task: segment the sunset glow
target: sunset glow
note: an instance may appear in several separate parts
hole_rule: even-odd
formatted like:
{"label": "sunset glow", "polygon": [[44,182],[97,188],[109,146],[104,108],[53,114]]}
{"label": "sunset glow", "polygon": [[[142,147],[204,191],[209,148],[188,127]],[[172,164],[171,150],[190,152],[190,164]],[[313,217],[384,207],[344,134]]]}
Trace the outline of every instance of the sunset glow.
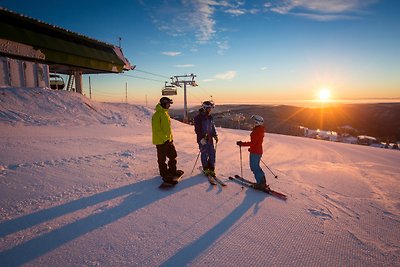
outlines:
{"label": "sunset glow", "polygon": [[319,101],[324,102],[329,101],[330,99],[330,90],[327,88],[322,88],[319,92],[318,98],[319,96]]}
{"label": "sunset glow", "polygon": [[59,10],[68,10],[72,3],[80,4],[84,1],[2,1],[2,7],[17,13],[114,46],[121,46],[124,55],[136,69],[117,74],[113,73],[90,75],[84,75],[82,79],[84,94],[96,101],[117,102],[155,106],[162,95],[162,87],[173,77],[194,73],[197,87],[188,86],[186,99],[183,88],[177,88],[173,108],[184,105],[185,98],[190,106],[198,105],[212,96],[216,104],[280,104],[304,106],[342,101],[357,103],[361,101],[380,102],[399,102],[400,76],[398,72],[400,65],[399,55],[400,35],[392,33],[398,32],[400,1],[371,0],[367,1],[299,1],[295,0],[277,1],[216,1],[202,0],[180,1],[124,1],[120,6],[106,1],[97,1],[95,5],[90,5],[74,10],[74,15],[85,20],[80,23],[68,16],[55,16]]}

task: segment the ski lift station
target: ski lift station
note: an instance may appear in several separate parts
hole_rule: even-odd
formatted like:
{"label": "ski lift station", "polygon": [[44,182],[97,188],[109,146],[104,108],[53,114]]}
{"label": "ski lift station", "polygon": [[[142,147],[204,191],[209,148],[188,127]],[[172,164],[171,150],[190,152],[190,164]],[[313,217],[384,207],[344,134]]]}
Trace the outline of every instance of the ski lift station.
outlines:
{"label": "ski lift station", "polygon": [[[120,47],[105,43],[40,21],[5,9],[0,7],[0,87],[17,87],[24,88],[45,87],[59,90],[64,89],[83,93],[82,74],[118,73],[135,69],[124,56]],[[66,82],[61,75],[68,77]]]}

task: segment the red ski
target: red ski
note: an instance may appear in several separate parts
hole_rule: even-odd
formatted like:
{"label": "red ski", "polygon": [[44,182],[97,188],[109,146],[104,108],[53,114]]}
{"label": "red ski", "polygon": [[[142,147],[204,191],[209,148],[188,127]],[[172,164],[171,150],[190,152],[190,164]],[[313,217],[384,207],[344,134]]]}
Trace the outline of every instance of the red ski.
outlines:
{"label": "red ski", "polygon": [[255,189],[264,192],[280,199],[285,200],[287,199],[287,195],[284,194],[270,189],[268,190],[261,190],[254,188],[255,183],[248,180],[238,175],[233,176],[235,177],[230,176],[229,179],[239,184],[241,184],[247,187]]}

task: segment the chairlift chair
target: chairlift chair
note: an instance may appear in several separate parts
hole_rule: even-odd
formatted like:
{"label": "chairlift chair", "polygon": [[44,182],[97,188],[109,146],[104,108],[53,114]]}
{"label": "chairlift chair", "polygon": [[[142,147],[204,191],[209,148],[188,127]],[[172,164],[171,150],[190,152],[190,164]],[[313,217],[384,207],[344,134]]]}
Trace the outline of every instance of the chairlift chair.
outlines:
{"label": "chairlift chair", "polygon": [[173,85],[167,85],[165,82],[165,86],[162,89],[162,95],[164,96],[177,95],[177,90],[175,86]]}
{"label": "chairlift chair", "polygon": [[56,74],[50,74],[50,88],[56,90],[60,90],[64,89],[65,85],[64,80],[60,75]]}

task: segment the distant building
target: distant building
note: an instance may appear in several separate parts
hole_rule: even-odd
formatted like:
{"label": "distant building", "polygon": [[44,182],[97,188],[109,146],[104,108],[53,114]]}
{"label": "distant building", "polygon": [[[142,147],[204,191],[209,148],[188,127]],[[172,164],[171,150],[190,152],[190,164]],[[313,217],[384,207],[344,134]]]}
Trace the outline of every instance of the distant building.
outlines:
{"label": "distant building", "polygon": [[360,135],[358,136],[357,137],[357,144],[370,146],[370,145],[379,143],[377,139],[374,137],[364,135]]}
{"label": "distant building", "polygon": [[340,136],[339,135],[338,140],[339,142],[353,144],[357,144],[358,138],[350,135],[349,134],[345,134]]}
{"label": "distant building", "polygon": [[390,149],[399,149],[399,147],[398,143],[385,143],[383,142],[381,143],[383,148]]}
{"label": "distant building", "polygon": [[[62,86],[61,80],[55,80],[52,85],[51,78],[58,78],[56,74],[64,74],[69,76],[67,90],[73,90],[82,94],[82,74],[117,73],[134,69],[123,55],[121,48],[54,26],[29,17],[12,12],[0,7],[0,87],[20,87],[24,88],[37,87],[54,87],[58,89]],[[50,73],[56,73],[51,77]]]}
{"label": "distant building", "polygon": [[327,131],[316,129],[318,130],[314,130],[301,126],[300,125],[300,129],[303,130],[303,133],[305,137],[306,137],[323,140],[332,141],[338,141],[338,136],[337,132],[331,131]]}

